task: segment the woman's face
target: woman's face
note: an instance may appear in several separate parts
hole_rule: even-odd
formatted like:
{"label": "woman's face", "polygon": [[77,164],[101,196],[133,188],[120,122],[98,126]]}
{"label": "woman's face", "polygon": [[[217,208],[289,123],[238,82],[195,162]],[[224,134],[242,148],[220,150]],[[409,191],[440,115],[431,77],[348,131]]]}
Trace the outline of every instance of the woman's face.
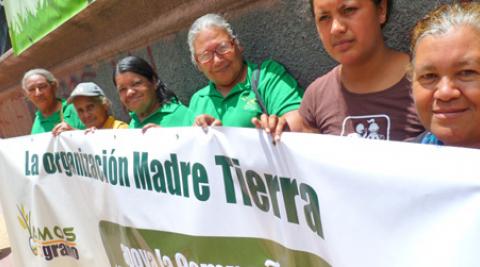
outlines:
{"label": "woman's face", "polygon": [[372,54],[376,52],[383,43],[383,36],[381,30],[381,26],[386,20],[386,0],[377,6],[372,0],[313,0],[313,8],[317,30],[324,47],[331,57],[340,63],[345,65],[354,64],[360,64],[368,60]]}
{"label": "woman's face", "polygon": [[213,27],[211,28],[206,28],[197,34],[193,44],[194,48],[196,62],[199,69],[207,78],[218,86],[227,87],[233,86],[239,81],[243,68],[242,48],[234,41],[226,31],[220,28]]}
{"label": "woman's face", "polygon": [[108,118],[108,107],[104,104],[100,102],[94,97],[82,96],[78,96],[74,98],[73,103],[74,106],[80,119],[87,128],[94,127],[98,129],[102,128]]}
{"label": "woman's face", "polygon": [[119,95],[121,101],[129,110],[134,112],[137,114],[143,114],[149,111],[157,102],[155,90],[155,83],[150,81],[145,77],[141,75],[137,74],[133,72],[123,72],[125,73],[120,73],[115,76],[116,85]]}
{"label": "woman's face", "polygon": [[25,92],[27,97],[34,105],[38,110],[43,111],[47,111],[53,108],[56,104],[56,99],[55,95],[56,85],[49,83],[45,77],[37,74],[38,75],[33,75],[29,77],[25,81]]}
{"label": "woman's face", "polygon": [[413,65],[413,92],[419,116],[425,127],[446,144],[471,147],[480,145],[480,32],[468,26],[461,26],[450,30],[446,33],[439,35],[427,36],[419,40],[415,49]]}

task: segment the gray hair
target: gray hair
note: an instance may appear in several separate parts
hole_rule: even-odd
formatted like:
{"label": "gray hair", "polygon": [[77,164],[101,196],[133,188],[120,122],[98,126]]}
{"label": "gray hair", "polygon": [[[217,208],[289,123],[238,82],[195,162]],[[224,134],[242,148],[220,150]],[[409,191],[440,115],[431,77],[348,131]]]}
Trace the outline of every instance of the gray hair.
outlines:
{"label": "gray hair", "polygon": [[188,33],[188,43],[191,56],[192,63],[197,66],[196,60],[195,59],[194,42],[198,33],[207,28],[218,28],[222,29],[233,39],[234,39],[238,46],[239,44],[238,38],[234,34],[231,25],[225,19],[225,18],[220,15],[216,14],[206,14],[195,21],[191,26]]}
{"label": "gray hair", "polygon": [[108,97],[104,96],[95,96],[95,101],[97,101],[103,105],[105,105],[107,108],[107,110],[111,110],[112,104],[112,103]]}
{"label": "gray hair", "polygon": [[472,3],[456,4],[450,4],[442,5],[428,14],[421,20],[416,25],[412,32],[411,45],[411,49],[412,55],[415,55],[415,49],[419,42],[419,41],[428,36],[439,35],[445,34],[451,29],[462,26],[470,26],[480,31],[480,3],[470,2]]}
{"label": "gray hair", "polygon": [[58,84],[58,81],[57,80],[51,72],[45,69],[38,68],[36,69],[32,69],[26,72],[23,77],[22,80],[22,87],[25,91],[27,89],[26,86],[26,80],[32,76],[37,75],[43,76],[47,81],[48,83],[56,85]]}

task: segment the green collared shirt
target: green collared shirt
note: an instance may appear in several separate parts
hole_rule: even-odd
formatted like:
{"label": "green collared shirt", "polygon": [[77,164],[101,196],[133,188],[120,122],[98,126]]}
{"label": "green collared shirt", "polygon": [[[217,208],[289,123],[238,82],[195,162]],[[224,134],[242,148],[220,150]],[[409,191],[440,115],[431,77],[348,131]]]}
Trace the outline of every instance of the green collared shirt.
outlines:
{"label": "green collared shirt", "polygon": [[[193,95],[190,101],[190,109],[197,115],[204,114],[208,114],[220,120],[224,126],[245,127],[254,127],[250,120],[254,117],[259,117],[262,113],[254,92],[251,87],[252,73],[258,66],[247,62],[247,75],[245,81],[235,85],[226,97],[223,97],[216,88],[215,84],[211,82],[205,87],[201,89]],[[286,70],[283,66],[272,60],[265,60],[260,67],[260,75],[257,88],[265,104],[268,113],[280,116],[288,112],[299,108],[303,94],[303,90],[298,85],[296,81]]]}
{"label": "green collared shirt", "polygon": [[85,129],[84,125],[79,118],[72,104],[67,104],[67,101],[65,99],[61,99],[62,105],[62,109],[54,113],[47,117],[43,116],[40,111],[36,111],[34,120],[31,131],[31,134],[36,134],[48,132],[52,131],[55,125],[59,123],[63,120],[71,126],[76,129]]}
{"label": "green collared shirt", "polygon": [[129,128],[141,128],[149,123],[153,123],[159,125],[163,127],[173,127],[192,126],[194,121],[194,114],[187,107],[182,104],[175,101],[164,104],[158,109],[141,121],[139,119],[137,115],[133,112],[130,113],[131,119],[129,126]]}

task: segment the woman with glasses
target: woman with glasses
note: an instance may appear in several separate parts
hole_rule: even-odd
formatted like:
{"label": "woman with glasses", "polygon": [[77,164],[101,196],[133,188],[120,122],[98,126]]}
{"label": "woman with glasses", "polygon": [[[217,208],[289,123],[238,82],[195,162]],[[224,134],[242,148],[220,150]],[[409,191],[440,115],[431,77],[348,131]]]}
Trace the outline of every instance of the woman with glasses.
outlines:
{"label": "woman with glasses", "polygon": [[480,148],[480,3],[476,2],[470,3],[443,5],[428,14],[418,22],[413,31],[411,41],[411,49],[413,57],[411,67],[412,71],[413,93],[419,116],[427,131],[416,138],[418,143],[456,146],[474,148]]}
{"label": "woman with glasses", "polygon": [[125,105],[130,112],[131,120],[128,128],[141,128],[145,130],[152,127],[168,127],[191,126],[194,120],[194,115],[189,109],[180,103],[175,95],[167,89],[154,70],[144,59],[134,56],[129,56],[119,61],[115,68],[113,75],[113,81],[118,91],[121,102]]}
{"label": "woman with glasses", "polygon": [[[204,127],[218,125],[242,127],[254,127],[260,124],[261,120],[266,121],[277,116],[283,116],[288,122],[293,111],[297,110],[301,102],[302,92],[294,78],[278,63],[272,60],[267,60],[258,66],[244,60],[242,53],[243,49],[238,40],[235,36],[229,23],[221,15],[207,14],[197,19],[192,25],[188,34],[188,43],[193,64],[210,80],[209,84],[195,93],[190,100],[190,109],[196,114],[195,125]],[[258,93],[257,97],[253,87],[257,87]]]}
{"label": "woman with glasses", "polygon": [[50,71],[43,69],[32,69],[25,73],[22,79],[22,87],[26,96],[33,104],[37,109],[31,131],[31,134],[35,134],[49,132],[59,123],[64,122],[70,126],[77,129],[84,129],[85,127],[79,118],[73,106],[68,104],[66,100],[57,98],[56,95],[56,91],[58,87],[58,82]]}

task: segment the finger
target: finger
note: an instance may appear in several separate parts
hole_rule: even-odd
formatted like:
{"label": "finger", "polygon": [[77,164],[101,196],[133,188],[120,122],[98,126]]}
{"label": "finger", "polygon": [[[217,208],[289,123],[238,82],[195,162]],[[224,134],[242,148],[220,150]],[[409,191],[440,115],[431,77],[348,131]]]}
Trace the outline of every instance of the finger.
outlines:
{"label": "finger", "polygon": [[215,118],[212,124],[211,122],[211,126],[222,126],[222,122],[220,120],[216,119]]}
{"label": "finger", "polygon": [[282,118],[280,118],[276,126],[275,131],[273,137],[275,142],[279,142],[281,137],[281,135],[285,129],[287,125],[286,120]]}
{"label": "finger", "polygon": [[268,119],[268,124],[267,126],[269,130],[272,134],[274,134],[278,121],[278,117],[275,115],[270,115]]}
{"label": "finger", "polygon": [[159,127],[159,126],[153,123],[149,123],[145,125],[142,129],[142,134],[145,134],[146,133],[148,129],[155,128]]}
{"label": "finger", "polygon": [[93,133],[92,134],[95,132],[96,128],[96,127],[91,127],[85,130],[85,134]]}
{"label": "finger", "polygon": [[56,126],[52,129],[52,135],[54,136],[58,136],[59,134],[58,127],[59,129],[58,125]]}
{"label": "finger", "polygon": [[262,126],[261,127],[266,131],[264,132],[270,133],[270,128],[267,126],[269,125],[268,122],[269,118],[267,114],[262,114],[260,117],[261,122]]}
{"label": "finger", "polygon": [[254,128],[261,129],[262,127],[261,121],[258,118],[254,117],[251,120],[252,124],[256,127]]}
{"label": "finger", "polygon": [[63,123],[60,123],[56,125],[52,130],[52,135],[54,136],[58,136],[63,130],[62,131],[63,125]]}
{"label": "finger", "polygon": [[195,118],[195,125],[200,127],[205,128],[208,126],[206,119],[206,116],[204,115],[200,115]]}

